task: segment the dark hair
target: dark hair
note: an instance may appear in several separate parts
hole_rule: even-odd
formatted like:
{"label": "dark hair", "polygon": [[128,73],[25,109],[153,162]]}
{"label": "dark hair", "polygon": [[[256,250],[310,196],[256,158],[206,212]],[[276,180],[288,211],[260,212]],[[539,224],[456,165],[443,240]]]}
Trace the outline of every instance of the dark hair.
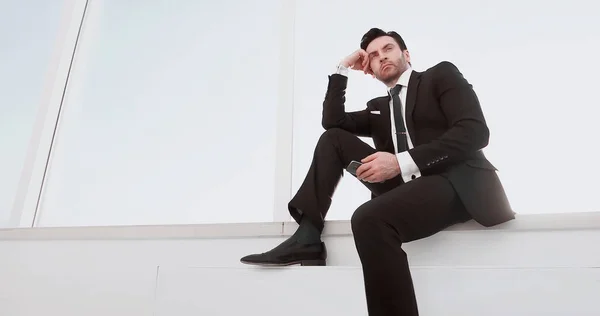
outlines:
{"label": "dark hair", "polygon": [[402,51],[406,50],[407,47],[404,41],[400,35],[394,31],[386,32],[381,29],[377,28],[371,28],[368,32],[364,34],[361,40],[360,45],[361,49],[366,50],[367,46],[374,40],[382,36],[389,36],[393,38],[397,43]]}

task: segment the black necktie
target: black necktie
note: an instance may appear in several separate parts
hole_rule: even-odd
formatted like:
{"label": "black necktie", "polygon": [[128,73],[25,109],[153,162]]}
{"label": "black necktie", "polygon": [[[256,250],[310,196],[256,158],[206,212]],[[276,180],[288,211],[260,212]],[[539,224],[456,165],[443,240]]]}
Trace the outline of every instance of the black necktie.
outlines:
{"label": "black necktie", "polygon": [[402,114],[402,105],[399,94],[401,89],[402,89],[402,85],[396,85],[390,92],[392,97],[393,105],[394,118],[395,122],[398,153],[408,150],[407,134]]}

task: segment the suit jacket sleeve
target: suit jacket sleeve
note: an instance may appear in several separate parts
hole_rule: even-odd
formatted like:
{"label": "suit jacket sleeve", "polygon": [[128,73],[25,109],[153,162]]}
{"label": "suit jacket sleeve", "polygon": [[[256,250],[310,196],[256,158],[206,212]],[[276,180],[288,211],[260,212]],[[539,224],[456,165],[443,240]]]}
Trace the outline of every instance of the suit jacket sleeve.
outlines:
{"label": "suit jacket sleeve", "polygon": [[434,167],[447,166],[468,159],[474,153],[487,146],[489,138],[489,131],[478,99],[469,82],[465,79],[456,66],[449,62],[442,62],[437,67],[434,74],[434,93],[439,101],[439,105],[447,120],[449,128],[442,136],[427,143],[418,146],[408,151],[421,171]]}
{"label": "suit jacket sleeve", "polygon": [[340,128],[356,135],[366,137],[371,136],[369,120],[369,112],[368,107],[364,110],[353,112],[345,112],[345,96],[348,77],[338,74],[334,74],[329,77],[329,82],[323,106],[322,126],[327,130],[333,128]]}

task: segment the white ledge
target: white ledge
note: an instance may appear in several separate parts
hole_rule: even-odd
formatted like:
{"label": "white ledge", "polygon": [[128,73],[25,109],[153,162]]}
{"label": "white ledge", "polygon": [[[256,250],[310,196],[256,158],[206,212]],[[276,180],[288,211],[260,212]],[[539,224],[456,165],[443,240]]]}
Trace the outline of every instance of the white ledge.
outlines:
{"label": "white ledge", "polygon": [[[0,240],[95,240],[118,239],[191,239],[210,238],[214,239],[237,238],[284,237],[291,235],[298,225],[294,222],[265,222],[259,223],[196,224],[180,225],[117,226],[54,227],[42,228],[22,228],[0,229]],[[484,230],[513,232],[526,231],[569,230],[595,230],[600,229],[600,212],[587,212],[581,213],[537,214],[517,215],[516,219],[503,224],[492,227],[485,227],[473,221],[452,226],[444,231],[450,232],[457,232],[480,231]],[[348,236],[352,234],[349,221],[327,221],[323,236]]]}

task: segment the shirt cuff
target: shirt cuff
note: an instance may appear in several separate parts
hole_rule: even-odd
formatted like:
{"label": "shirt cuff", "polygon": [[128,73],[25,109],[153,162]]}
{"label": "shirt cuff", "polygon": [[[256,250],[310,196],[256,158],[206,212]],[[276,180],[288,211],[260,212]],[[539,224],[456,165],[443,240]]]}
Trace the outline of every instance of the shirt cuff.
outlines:
{"label": "shirt cuff", "polygon": [[344,65],[339,64],[336,69],[336,74],[339,74],[347,77],[349,72],[348,68],[343,66]]}
{"label": "shirt cuff", "polygon": [[396,155],[401,172],[401,175],[405,183],[407,183],[412,180],[419,178],[421,175],[420,171],[418,167],[411,156],[408,151],[404,151],[399,153]]}

